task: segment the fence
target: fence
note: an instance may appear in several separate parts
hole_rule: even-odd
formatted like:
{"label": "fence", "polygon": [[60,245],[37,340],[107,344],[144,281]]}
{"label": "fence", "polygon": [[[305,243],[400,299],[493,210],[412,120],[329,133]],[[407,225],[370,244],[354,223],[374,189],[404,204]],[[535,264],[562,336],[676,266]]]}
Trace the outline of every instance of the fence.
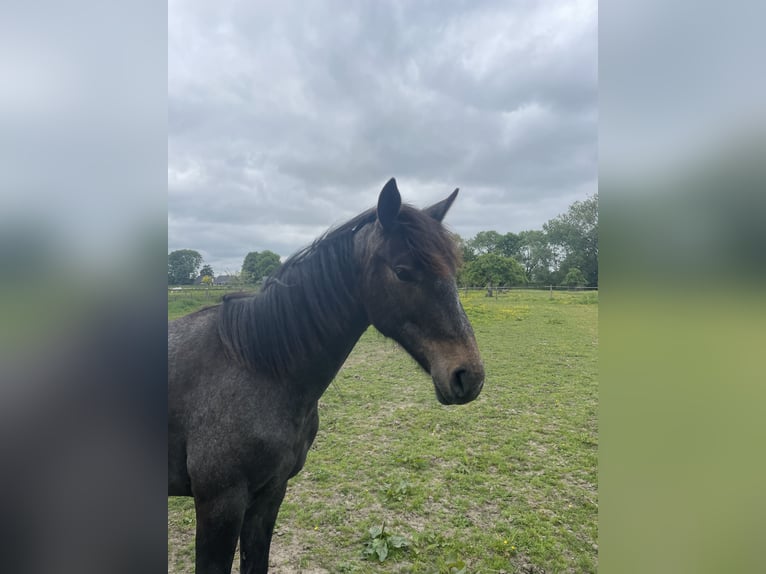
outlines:
{"label": "fence", "polygon": [[168,293],[170,294],[177,293],[175,294],[194,292],[228,292],[257,291],[259,287],[256,285],[229,284],[225,285],[211,285],[213,286],[195,285],[168,286]]}
{"label": "fence", "polygon": [[254,293],[258,291],[258,286],[250,285],[223,285],[213,286],[186,285],[182,286],[168,286],[168,304],[174,301],[180,304],[185,301],[206,302],[210,304],[219,302],[223,296],[229,293],[248,292]]}
{"label": "fence", "polygon": [[[598,286],[577,286],[555,285],[534,285],[528,284],[526,285],[492,287],[493,291],[496,290],[503,292],[513,290],[524,290],[567,291],[598,291]],[[488,290],[488,286],[461,286],[458,288],[462,291]]]}
{"label": "fence", "polygon": [[[209,287],[193,285],[168,287],[168,306],[175,311],[198,307],[200,305],[210,305],[219,303],[227,293],[247,292],[255,294],[259,289],[258,285],[226,285]],[[494,287],[490,290],[488,287],[464,286],[459,288],[466,296],[470,292],[483,292],[486,297],[496,299],[506,296],[513,292],[533,290],[549,293],[549,298],[554,299],[554,291],[571,293],[582,292],[597,292],[598,287],[572,287],[556,285],[526,285],[522,286]]]}
{"label": "fence", "polygon": [[599,287],[552,285],[520,285],[516,286],[488,287],[462,286],[458,288],[466,294],[470,291],[485,291],[488,297],[496,296],[501,293],[506,293],[512,291],[532,290],[547,291],[552,295],[554,291],[579,292],[592,291],[597,292]]}

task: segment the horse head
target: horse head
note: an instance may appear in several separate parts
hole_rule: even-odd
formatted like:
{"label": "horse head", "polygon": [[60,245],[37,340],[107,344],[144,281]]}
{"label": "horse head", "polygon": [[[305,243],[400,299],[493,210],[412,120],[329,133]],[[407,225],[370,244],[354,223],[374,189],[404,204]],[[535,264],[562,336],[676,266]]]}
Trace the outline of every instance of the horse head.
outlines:
{"label": "horse head", "polygon": [[457,195],[457,189],[445,199],[428,208],[420,210],[403,203],[395,181],[392,177],[379,194],[375,223],[367,227],[364,241],[359,247],[362,260],[362,297],[369,321],[382,333],[398,342],[432,378],[437,398],[442,404],[462,404],[472,401],[480,394],[484,381],[484,369],[472,328],[459,299],[455,275],[461,257],[452,236],[441,223]]}

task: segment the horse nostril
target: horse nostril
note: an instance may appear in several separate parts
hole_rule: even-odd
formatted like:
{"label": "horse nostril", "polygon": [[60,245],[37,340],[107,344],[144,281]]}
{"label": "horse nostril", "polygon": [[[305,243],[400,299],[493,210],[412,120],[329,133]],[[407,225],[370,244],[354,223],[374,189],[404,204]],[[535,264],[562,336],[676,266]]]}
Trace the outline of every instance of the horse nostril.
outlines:
{"label": "horse nostril", "polygon": [[464,379],[466,375],[466,369],[462,368],[458,368],[453,372],[452,381],[452,386],[454,391],[457,396],[462,398],[466,393],[465,387],[465,383]]}
{"label": "horse nostril", "polygon": [[484,381],[484,371],[482,366],[472,366],[460,367],[453,371],[450,378],[450,386],[455,403],[461,404],[468,402],[476,398],[481,391]]}

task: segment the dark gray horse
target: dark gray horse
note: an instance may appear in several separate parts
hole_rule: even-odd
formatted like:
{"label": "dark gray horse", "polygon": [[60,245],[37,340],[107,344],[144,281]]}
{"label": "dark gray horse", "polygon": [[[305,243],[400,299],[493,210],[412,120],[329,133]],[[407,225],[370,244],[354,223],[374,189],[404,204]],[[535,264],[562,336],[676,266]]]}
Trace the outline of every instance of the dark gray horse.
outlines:
{"label": "dark gray horse", "polygon": [[478,397],[483,385],[484,371],[471,326],[459,301],[454,275],[460,254],[441,222],[458,193],[422,211],[403,204],[393,178],[382,189],[377,206],[329,232],[286,261],[255,296],[227,296],[221,305],[210,307],[169,323],[168,344],[169,425],[168,444],[169,496],[194,496],[196,512],[196,573],[230,573],[238,538],[242,573],[266,573],[272,532],[288,480],[300,471],[318,428],[317,402],[369,324],[396,341],[432,376],[437,399],[443,404],[464,404]]}

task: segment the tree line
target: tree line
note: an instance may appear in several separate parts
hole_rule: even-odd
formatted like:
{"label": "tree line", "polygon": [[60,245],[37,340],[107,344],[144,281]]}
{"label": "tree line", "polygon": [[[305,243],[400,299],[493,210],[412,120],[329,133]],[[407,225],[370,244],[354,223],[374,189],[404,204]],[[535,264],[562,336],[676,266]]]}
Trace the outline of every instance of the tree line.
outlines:
{"label": "tree line", "polygon": [[[203,265],[203,258],[199,252],[189,249],[172,251],[168,256],[168,285],[188,285],[196,283],[212,284],[216,277],[211,266],[207,264]],[[228,278],[229,282],[244,284],[256,284],[277,269],[281,263],[279,255],[269,250],[249,252],[245,257],[241,270]]]}
{"label": "tree line", "polygon": [[541,285],[598,286],[598,197],[597,193],[584,200],[573,203],[567,212],[552,219],[545,223],[542,230],[531,230],[501,234],[493,230],[479,232],[476,236],[468,240],[458,237],[464,263],[458,275],[458,284],[467,286],[498,287],[531,284]]}
{"label": "tree line", "polygon": [[[457,277],[460,286],[503,287],[531,284],[537,285],[598,286],[598,193],[585,200],[574,202],[565,213],[546,222],[541,230],[500,233],[494,230],[482,231],[469,240],[456,236],[464,262]],[[196,282],[212,283],[215,276],[210,265],[203,265],[203,257],[196,250],[182,249],[168,254],[168,284],[173,285],[192,284]],[[240,272],[236,276],[237,283],[256,284],[280,266],[280,256],[272,251],[252,251],[246,255]]]}

